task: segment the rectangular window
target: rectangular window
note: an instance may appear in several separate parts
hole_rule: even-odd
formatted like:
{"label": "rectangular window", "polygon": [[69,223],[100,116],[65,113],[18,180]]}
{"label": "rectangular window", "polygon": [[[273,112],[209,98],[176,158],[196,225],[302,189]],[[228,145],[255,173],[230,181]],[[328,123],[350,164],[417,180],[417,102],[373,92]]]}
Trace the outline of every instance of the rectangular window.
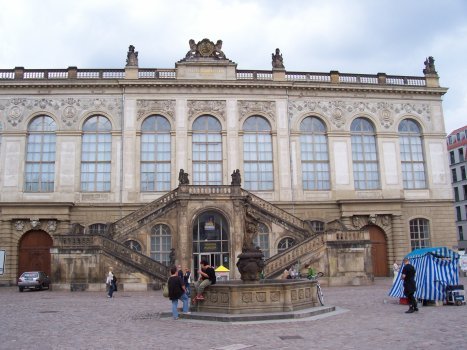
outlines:
{"label": "rectangular window", "polygon": [[461,207],[459,206],[457,206],[456,209],[456,221],[462,221],[461,211]]}
{"label": "rectangular window", "polygon": [[462,226],[458,226],[458,229],[459,241],[463,241],[464,240],[463,233],[463,228]]}
{"label": "rectangular window", "polygon": [[464,151],[462,147],[458,150],[459,154],[459,162],[463,162],[464,160],[464,154],[463,150]]}
{"label": "rectangular window", "polygon": [[453,183],[457,182],[457,174],[456,169],[452,169],[451,172],[452,170],[452,181]]}
{"label": "rectangular window", "polygon": [[463,185],[463,200],[467,200],[467,185]]}
{"label": "rectangular window", "polygon": [[467,179],[466,170],[465,166],[461,166],[461,179],[463,180]]}
{"label": "rectangular window", "polygon": [[459,202],[459,192],[458,187],[454,187],[454,192],[455,202]]}
{"label": "rectangular window", "polygon": [[450,151],[450,164],[452,164],[450,165],[455,164],[455,156],[454,151]]}

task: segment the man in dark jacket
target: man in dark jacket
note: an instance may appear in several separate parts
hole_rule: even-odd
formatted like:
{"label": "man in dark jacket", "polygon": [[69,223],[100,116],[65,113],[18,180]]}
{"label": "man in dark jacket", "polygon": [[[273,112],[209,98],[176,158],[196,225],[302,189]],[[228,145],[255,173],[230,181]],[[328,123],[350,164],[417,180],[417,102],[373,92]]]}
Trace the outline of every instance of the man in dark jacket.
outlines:
{"label": "man in dark jacket", "polygon": [[172,303],[172,313],[174,320],[178,319],[178,309],[177,311],[178,304],[178,300],[181,300],[183,304],[183,313],[188,313],[188,303],[189,299],[185,292],[185,286],[182,280],[178,275],[177,266],[172,266],[170,271],[171,275],[168,281],[169,298]]}
{"label": "man in dark jacket", "polygon": [[214,268],[208,264],[208,262],[203,259],[200,263],[201,267],[198,271],[199,275],[199,280],[195,283],[195,287],[197,294],[194,300],[197,301],[204,300],[203,292],[205,288],[216,283],[216,277]]}
{"label": "man in dark jacket", "polygon": [[404,258],[403,263],[404,261],[404,266],[401,275],[402,280],[403,278],[404,293],[407,297],[409,302],[410,308],[406,313],[412,313],[418,310],[417,301],[414,295],[416,291],[415,272],[416,274],[415,268],[410,263],[409,258]]}

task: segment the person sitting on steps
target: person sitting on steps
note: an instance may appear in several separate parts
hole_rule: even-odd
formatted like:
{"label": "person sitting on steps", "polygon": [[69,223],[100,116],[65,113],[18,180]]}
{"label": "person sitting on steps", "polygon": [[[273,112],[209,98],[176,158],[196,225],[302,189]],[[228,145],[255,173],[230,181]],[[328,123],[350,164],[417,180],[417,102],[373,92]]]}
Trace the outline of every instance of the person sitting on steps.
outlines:
{"label": "person sitting on steps", "polygon": [[214,268],[209,265],[206,260],[201,260],[200,264],[202,268],[198,270],[199,276],[199,280],[195,283],[196,295],[195,300],[204,300],[203,292],[205,288],[216,283],[216,277]]}

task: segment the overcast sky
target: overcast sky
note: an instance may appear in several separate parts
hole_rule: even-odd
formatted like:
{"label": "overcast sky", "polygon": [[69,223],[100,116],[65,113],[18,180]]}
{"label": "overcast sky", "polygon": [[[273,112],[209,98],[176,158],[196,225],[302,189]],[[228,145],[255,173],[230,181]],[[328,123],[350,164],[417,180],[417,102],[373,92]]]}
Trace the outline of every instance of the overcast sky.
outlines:
{"label": "overcast sky", "polygon": [[283,54],[285,67],[289,71],[327,72],[334,70],[346,73],[405,75],[422,76],[425,58],[433,55],[442,86],[449,88],[443,103],[447,134],[467,123],[467,1],[463,0],[256,0],[166,0],[0,0],[0,69],[11,69],[19,65],[28,68],[66,68],[71,65],[80,68],[124,68],[128,46],[133,43],[139,53],[139,66],[143,68],[175,68],[175,62],[183,58],[189,48],[188,41],[193,38],[197,42],[205,38],[215,41],[223,39],[223,50],[227,57],[238,64],[239,69],[271,69],[271,53],[278,47]]}

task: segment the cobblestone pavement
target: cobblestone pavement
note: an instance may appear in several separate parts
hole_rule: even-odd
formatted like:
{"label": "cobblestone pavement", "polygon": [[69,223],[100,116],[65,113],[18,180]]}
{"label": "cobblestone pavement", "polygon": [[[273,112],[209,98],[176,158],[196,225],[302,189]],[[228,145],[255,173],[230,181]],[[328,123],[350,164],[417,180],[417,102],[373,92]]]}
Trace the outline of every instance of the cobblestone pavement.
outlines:
{"label": "cobblestone pavement", "polygon": [[[170,311],[170,302],[162,296],[161,291],[145,292],[117,292],[115,299],[109,299],[102,293],[90,292],[26,291],[20,294],[16,288],[0,288],[0,349],[200,349],[234,350],[245,349],[393,349],[462,349],[467,342],[467,306],[423,306],[418,313],[404,314],[408,307],[387,296],[391,283],[391,278],[377,279],[372,286],[338,287],[323,288],[327,305],[335,305],[339,311],[325,317],[296,321],[284,321],[232,324],[160,318],[160,313]],[[467,285],[467,278],[461,278],[461,283]]]}

